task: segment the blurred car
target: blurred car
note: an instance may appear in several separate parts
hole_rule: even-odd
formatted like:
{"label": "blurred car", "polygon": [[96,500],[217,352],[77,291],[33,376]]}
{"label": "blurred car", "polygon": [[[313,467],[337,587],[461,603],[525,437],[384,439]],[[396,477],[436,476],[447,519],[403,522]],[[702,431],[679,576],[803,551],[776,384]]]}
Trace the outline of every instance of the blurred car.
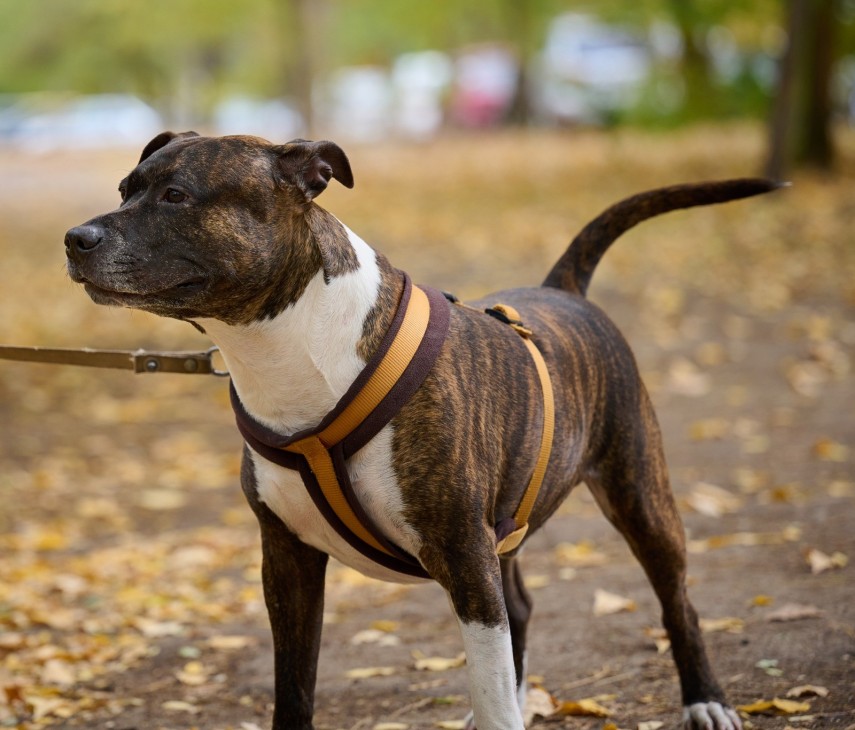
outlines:
{"label": "blurred car", "polygon": [[5,141],[26,150],[37,152],[46,152],[62,149],[84,149],[114,146],[137,145],[164,130],[160,115],[151,107],[133,95],[111,94],[73,97],[38,94],[23,96],[0,112],[0,126]]}
{"label": "blurred car", "polygon": [[230,135],[237,134],[258,136],[276,143],[281,143],[295,138],[301,135],[305,126],[302,116],[296,108],[285,101],[277,99],[257,99],[241,96],[226,98],[215,107],[212,120],[215,133],[219,135]]}
{"label": "blurred car", "polygon": [[519,83],[519,63],[514,54],[501,45],[488,44],[467,49],[458,54],[455,65],[455,77],[451,111],[453,120],[460,126],[472,128],[482,128],[494,126],[505,120],[513,104]]}
{"label": "blurred car", "polygon": [[365,142],[379,141],[386,137],[392,128],[393,110],[393,91],[389,72],[384,68],[377,66],[354,66],[337,69],[322,87],[315,107],[320,111],[320,117],[334,138]]}
{"label": "blurred car", "polygon": [[394,92],[395,126],[397,132],[407,138],[420,140],[429,138],[439,132],[444,122],[444,98],[451,84],[454,73],[454,66],[447,54],[437,51],[424,51],[403,54],[397,57],[393,63],[391,78]]}
{"label": "blurred car", "polygon": [[539,118],[552,123],[584,123],[603,124],[617,113],[636,104],[652,70],[652,53],[644,39],[626,30],[606,24],[588,15],[569,13],[556,17],[549,26],[544,47],[538,59],[532,85],[533,93],[532,104]]}

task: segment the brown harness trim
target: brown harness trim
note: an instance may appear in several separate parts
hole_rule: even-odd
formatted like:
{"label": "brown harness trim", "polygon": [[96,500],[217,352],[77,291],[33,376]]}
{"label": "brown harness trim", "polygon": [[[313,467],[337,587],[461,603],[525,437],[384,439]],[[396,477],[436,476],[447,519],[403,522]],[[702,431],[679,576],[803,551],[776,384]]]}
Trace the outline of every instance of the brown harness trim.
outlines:
{"label": "brown harness trim", "polygon": [[[316,427],[285,438],[257,421],[244,409],[232,383],[229,391],[238,427],[250,447],[264,458],[281,466],[299,471],[307,491],[324,518],[349,545],[376,563],[408,575],[426,578],[430,577],[416,558],[389,541],[366,514],[355,493],[346,468],[346,460],[373,438],[398,412],[421,385],[439,354],[449,329],[449,301],[460,302],[431,288],[414,288],[408,276],[403,273],[404,289],[395,317],[378,350],[336,406]],[[543,479],[551,450],[554,427],[553,394],[549,374],[542,356],[513,308],[505,305],[497,305],[486,312],[507,323],[522,336],[536,367],[542,388],[544,420],[538,458],[531,478],[515,514],[496,525],[497,553],[504,554],[517,548],[527,533],[528,520]]]}

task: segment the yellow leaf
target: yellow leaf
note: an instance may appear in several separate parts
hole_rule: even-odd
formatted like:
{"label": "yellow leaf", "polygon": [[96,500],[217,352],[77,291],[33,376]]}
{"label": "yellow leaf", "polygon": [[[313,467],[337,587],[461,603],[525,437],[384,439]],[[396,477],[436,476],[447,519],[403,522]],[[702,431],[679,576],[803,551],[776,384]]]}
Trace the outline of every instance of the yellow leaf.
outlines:
{"label": "yellow leaf", "polygon": [[632,612],[636,610],[637,606],[633,600],[599,589],[595,591],[593,611],[595,616],[601,616],[625,611]]}
{"label": "yellow leaf", "polygon": [[526,576],[524,579],[524,584],[527,589],[533,589],[531,590],[542,588],[549,585],[551,581],[548,575],[538,574]]}
{"label": "yellow leaf", "polygon": [[364,668],[355,668],[345,672],[345,677],[352,679],[363,679],[384,676],[390,676],[396,673],[396,669],[393,667],[366,667]]}
{"label": "yellow leaf", "polygon": [[588,716],[605,718],[611,715],[610,711],[592,699],[584,699],[576,701],[566,701],[559,704],[555,714],[563,716]]}
{"label": "yellow leaf", "polygon": [[815,443],[813,449],[814,455],[821,460],[835,462],[846,462],[849,457],[849,448],[843,444],[837,442],[831,439],[823,438]]}
{"label": "yellow leaf", "polygon": [[415,669],[422,671],[433,671],[438,672],[460,667],[465,664],[465,654],[461,653],[452,658],[436,657],[428,657],[417,651],[413,652],[415,659]]}
{"label": "yellow leaf", "polygon": [[395,722],[382,722],[374,725],[372,730],[408,730],[409,725],[405,723]]}
{"label": "yellow leaf", "polygon": [[453,720],[451,721],[438,721],[435,725],[443,730],[465,730],[466,725],[463,720]]}
{"label": "yellow leaf", "polygon": [[391,620],[377,620],[371,623],[370,628],[387,633],[394,633],[400,626],[399,622]]}
{"label": "yellow leaf", "polygon": [[739,705],[737,709],[748,714],[762,714],[781,715],[801,713],[809,711],[810,707],[809,703],[795,701],[778,698],[770,700],[761,700],[748,705]]}
{"label": "yellow leaf", "polygon": [[211,637],[206,641],[207,647],[217,650],[240,650],[253,645],[257,642],[253,637],[237,635],[221,635]]}
{"label": "yellow leaf", "polygon": [[558,563],[563,565],[580,566],[589,566],[600,565],[607,562],[608,558],[604,553],[597,551],[592,543],[588,541],[583,541],[574,544],[566,542],[558,544],[555,550],[555,556]]}
{"label": "yellow leaf", "polygon": [[200,708],[188,702],[174,700],[163,702],[161,706],[164,710],[170,711],[183,712],[194,714],[200,712]]}
{"label": "yellow leaf", "polygon": [[766,595],[762,594],[758,594],[751,599],[751,605],[760,607],[767,606],[771,605],[774,601],[773,597]]}
{"label": "yellow leaf", "polygon": [[723,632],[736,633],[742,633],[745,623],[743,620],[735,617],[724,617],[716,619],[699,619],[699,624],[702,632],[707,633]]}
{"label": "yellow leaf", "polygon": [[829,570],[845,567],[848,563],[848,557],[844,554],[840,552],[836,552],[829,556],[821,551],[813,548],[807,552],[806,559],[811,569],[812,574],[816,575]]}

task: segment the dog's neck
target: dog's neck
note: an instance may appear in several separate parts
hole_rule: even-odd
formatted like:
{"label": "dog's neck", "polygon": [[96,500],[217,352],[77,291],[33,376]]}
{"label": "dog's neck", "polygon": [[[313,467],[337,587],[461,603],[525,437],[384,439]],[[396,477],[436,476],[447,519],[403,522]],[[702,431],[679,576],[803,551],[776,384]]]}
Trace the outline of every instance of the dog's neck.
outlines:
{"label": "dog's neck", "polygon": [[347,230],[349,244],[353,249],[359,266],[331,279],[321,268],[313,277],[298,300],[274,317],[244,325],[230,325],[215,319],[201,319],[197,321],[218,346],[244,408],[261,423],[286,436],[317,425],[345,393],[373,353],[393,314],[400,292],[400,274],[355,234]]}

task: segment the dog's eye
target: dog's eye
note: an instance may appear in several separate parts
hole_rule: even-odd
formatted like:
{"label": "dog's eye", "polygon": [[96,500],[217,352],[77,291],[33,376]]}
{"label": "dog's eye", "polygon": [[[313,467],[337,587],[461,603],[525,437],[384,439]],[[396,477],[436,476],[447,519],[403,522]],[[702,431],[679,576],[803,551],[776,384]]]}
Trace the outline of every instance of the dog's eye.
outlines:
{"label": "dog's eye", "polygon": [[124,201],[127,193],[127,186],[125,185],[120,185],[118,189],[119,192],[121,197],[121,200]]}
{"label": "dog's eye", "polygon": [[179,190],[171,188],[168,188],[164,194],[162,200],[169,203],[180,203],[187,199],[187,195]]}

